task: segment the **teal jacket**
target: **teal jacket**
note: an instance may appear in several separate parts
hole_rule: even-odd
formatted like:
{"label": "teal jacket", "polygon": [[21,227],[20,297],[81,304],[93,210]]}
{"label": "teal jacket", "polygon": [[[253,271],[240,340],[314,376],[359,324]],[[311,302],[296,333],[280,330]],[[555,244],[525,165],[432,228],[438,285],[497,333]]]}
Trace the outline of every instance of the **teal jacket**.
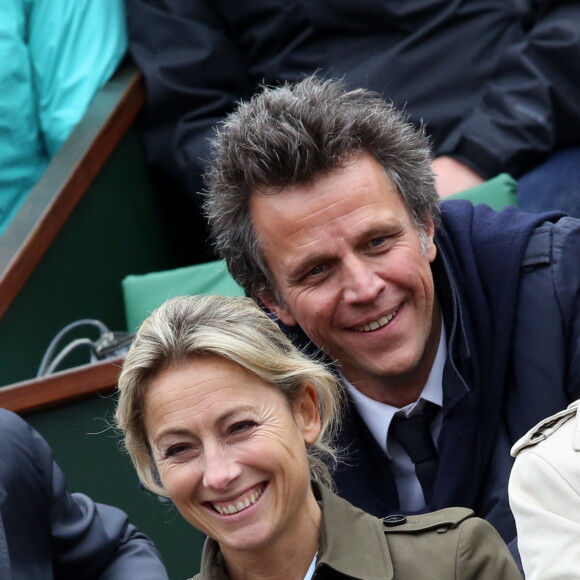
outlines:
{"label": "teal jacket", "polygon": [[44,170],[50,159],[59,149],[83,114],[94,94],[112,75],[126,51],[127,41],[124,5],[123,0],[0,0],[0,134],[0,236]]}

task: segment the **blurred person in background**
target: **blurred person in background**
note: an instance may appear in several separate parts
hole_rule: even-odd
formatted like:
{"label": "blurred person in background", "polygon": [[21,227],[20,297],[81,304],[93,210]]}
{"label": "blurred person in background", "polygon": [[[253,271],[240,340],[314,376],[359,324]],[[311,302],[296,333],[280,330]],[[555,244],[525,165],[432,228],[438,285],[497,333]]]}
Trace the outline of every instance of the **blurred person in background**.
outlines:
{"label": "blurred person in background", "polygon": [[0,154],[0,236],[4,232],[52,157],[56,154],[82,116],[94,95],[109,79],[126,53],[127,39],[125,12],[123,0],[0,0]]}
{"label": "blurred person in background", "polygon": [[[198,222],[202,178],[214,129],[235,108],[237,100],[250,98],[261,82],[273,86],[314,73],[325,78],[342,78],[348,88],[368,87],[405,111],[416,126],[424,121],[433,149],[437,190],[442,197],[467,189],[504,171],[518,179],[518,202],[522,210],[536,212],[558,209],[580,218],[580,17],[580,3],[574,0],[414,0],[402,2],[398,0],[251,0],[241,3],[236,0],[127,0],[131,53],[146,78],[147,102],[143,119],[143,135],[159,193],[173,205],[174,224]],[[192,230],[184,224],[186,238]]]}

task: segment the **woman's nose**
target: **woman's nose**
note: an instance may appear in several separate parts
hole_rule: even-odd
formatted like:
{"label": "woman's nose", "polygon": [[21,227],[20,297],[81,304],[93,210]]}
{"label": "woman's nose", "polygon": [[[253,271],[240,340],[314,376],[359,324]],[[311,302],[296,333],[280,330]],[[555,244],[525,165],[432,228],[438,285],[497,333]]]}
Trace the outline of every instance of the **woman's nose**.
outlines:
{"label": "woman's nose", "polygon": [[213,452],[206,453],[205,456],[203,482],[204,486],[217,490],[225,490],[241,473],[241,468],[238,462],[235,461],[226,450],[222,450]]}

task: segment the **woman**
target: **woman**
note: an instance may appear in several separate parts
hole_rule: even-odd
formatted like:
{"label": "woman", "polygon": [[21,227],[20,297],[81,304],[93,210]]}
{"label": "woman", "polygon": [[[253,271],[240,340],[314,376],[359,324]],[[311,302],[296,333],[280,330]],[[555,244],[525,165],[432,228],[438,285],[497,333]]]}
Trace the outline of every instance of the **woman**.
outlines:
{"label": "woman", "polygon": [[120,395],[116,418],[125,435],[126,447],[146,488],[171,499],[187,521],[207,535],[198,580],[265,578],[295,580],[314,578],[470,578],[509,579],[521,577],[502,540],[489,524],[473,517],[470,510],[455,508],[421,516],[377,519],[353,507],[330,492],[331,479],[327,464],[337,457],[331,443],[341,405],[341,388],[330,371],[299,353],[276,326],[249,298],[180,297],[166,302],[143,323],[128,354],[119,381]]}

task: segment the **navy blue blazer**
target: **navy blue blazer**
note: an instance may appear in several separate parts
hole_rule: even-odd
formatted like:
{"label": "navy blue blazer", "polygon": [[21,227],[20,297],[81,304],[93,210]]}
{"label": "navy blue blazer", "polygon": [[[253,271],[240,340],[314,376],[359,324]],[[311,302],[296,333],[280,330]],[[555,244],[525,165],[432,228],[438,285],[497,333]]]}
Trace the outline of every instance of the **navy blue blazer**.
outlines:
{"label": "navy blue blazer", "polygon": [[0,408],[0,579],[5,580],[50,580],[54,579],[97,580],[125,580],[129,579],[166,580],[168,576],[157,551],[150,540],[129,523],[125,513],[114,507],[96,503],[83,494],[67,493],[64,475],[53,460],[51,451],[45,440],[24,421],[11,412]]}

